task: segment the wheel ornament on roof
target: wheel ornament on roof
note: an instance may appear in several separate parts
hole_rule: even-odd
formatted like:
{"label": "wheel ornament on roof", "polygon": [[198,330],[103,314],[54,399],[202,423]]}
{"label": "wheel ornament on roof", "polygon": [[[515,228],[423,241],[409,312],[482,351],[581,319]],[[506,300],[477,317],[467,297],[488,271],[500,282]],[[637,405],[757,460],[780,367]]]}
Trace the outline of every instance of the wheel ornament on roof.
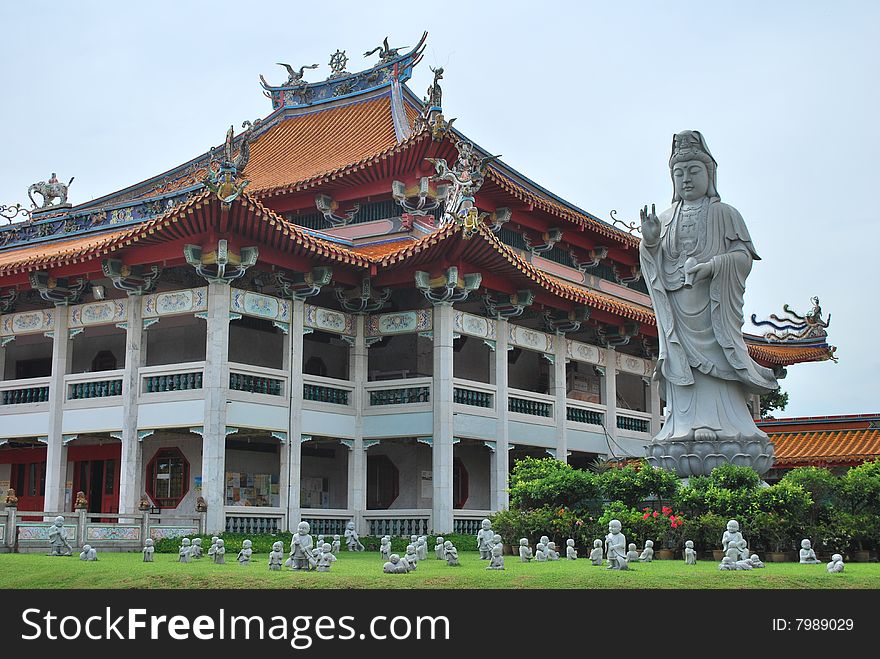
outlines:
{"label": "wheel ornament on roof", "polygon": [[329,79],[333,79],[345,76],[350,75],[345,69],[349,59],[344,50],[340,51],[338,48],[331,56],[329,63],[332,72]]}

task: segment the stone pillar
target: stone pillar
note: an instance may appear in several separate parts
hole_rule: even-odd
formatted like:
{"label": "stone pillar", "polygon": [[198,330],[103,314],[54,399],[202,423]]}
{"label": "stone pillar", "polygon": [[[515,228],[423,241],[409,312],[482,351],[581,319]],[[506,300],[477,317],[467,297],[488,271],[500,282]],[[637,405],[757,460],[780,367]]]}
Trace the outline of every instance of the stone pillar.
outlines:
{"label": "stone pillar", "polygon": [[554,339],[554,353],[553,374],[551,380],[551,394],[555,396],[554,406],[556,447],[555,452],[556,459],[567,463],[568,450],[567,439],[567,397],[566,364],[567,350],[565,334],[555,334]]}
{"label": "stone pillar", "polygon": [[230,300],[231,293],[229,283],[215,283],[208,284],[207,341],[205,371],[203,381],[203,392],[205,401],[202,440],[202,494],[208,506],[207,519],[207,532],[212,533],[225,531],[225,464],[227,405],[229,378],[228,355]]}
{"label": "stone pillar", "polygon": [[49,411],[47,445],[44,509],[49,512],[61,512],[65,510],[65,494],[67,470],[67,449],[63,442],[63,405],[66,398],[64,379],[69,363],[68,307],[62,305],[56,306],[53,333],[52,371],[49,386]]}
{"label": "stone pillar", "polygon": [[288,530],[295,529],[301,518],[301,464],[302,430],[303,374],[303,334],[305,314],[305,303],[301,300],[293,299],[290,332],[289,380],[290,386],[288,441],[289,441],[287,518]]}
{"label": "stone pillar", "polygon": [[138,398],[140,387],[139,368],[144,364],[142,346],[144,336],[141,297],[137,295],[130,295],[128,299],[128,311],[126,325],[126,351],[122,386],[123,412],[121,434],[121,460],[119,494],[119,513],[133,513],[137,510],[143,488],[143,453],[138,437]]}
{"label": "stone pillar", "polygon": [[651,419],[650,432],[653,438],[659,433],[661,426],[661,420],[662,410],[659,392],[659,383],[654,377],[649,377],[649,410],[651,413]]}
{"label": "stone pillar", "polygon": [[2,345],[0,345],[0,382],[6,379],[5,376],[6,348]]}
{"label": "stone pillar", "polygon": [[366,315],[360,314],[355,317],[355,337],[350,350],[349,369],[349,378],[354,386],[355,428],[355,436],[348,458],[348,479],[347,507],[352,510],[356,528],[361,533],[366,533],[363,520],[366,507],[366,454],[363,438],[363,414],[366,403],[366,392],[365,387],[368,377],[368,349],[366,343]]}
{"label": "stone pillar", "polygon": [[432,456],[432,472],[433,491],[432,514],[433,531],[439,533],[450,533],[453,529],[453,359],[453,306],[448,303],[439,303],[434,305],[433,318],[433,382],[432,397],[433,419]]}
{"label": "stone pillar", "polygon": [[496,437],[495,450],[492,459],[493,474],[490,507],[494,510],[499,510],[507,508],[509,504],[508,482],[509,470],[509,432],[508,421],[509,417],[508,402],[508,343],[509,333],[507,320],[499,319],[496,323],[496,344],[494,358],[494,371],[496,391],[495,405],[497,414]]}
{"label": "stone pillar", "polygon": [[603,381],[603,398],[606,407],[605,422],[605,430],[612,440],[617,438],[617,400],[616,387],[617,363],[617,354],[614,348],[609,346],[605,350],[605,371]]}

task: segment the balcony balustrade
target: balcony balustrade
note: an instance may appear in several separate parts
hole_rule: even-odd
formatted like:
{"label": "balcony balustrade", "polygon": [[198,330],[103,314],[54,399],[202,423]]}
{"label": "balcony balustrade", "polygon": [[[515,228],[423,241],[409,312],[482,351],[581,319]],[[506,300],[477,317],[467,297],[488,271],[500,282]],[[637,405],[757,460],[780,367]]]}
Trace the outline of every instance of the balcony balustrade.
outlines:
{"label": "balcony balustrade", "polygon": [[550,419],[553,417],[553,408],[552,397],[547,395],[517,390],[510,390],[512,394],[508,396],[508,410],[513,413]]}
{"label": "balcony balustrade", "polygon": [[67,400],[76,400],[97,399],[122,396],[122,382],[123,370],[102,372],[81,374],[74,374],[65,376],[65,383],[67,394]]}
{"label": "balcony balustrade", "polygon": [[624,411],[618,408],[617,415],[617,429],[640,433],[650,433],[650,414],[646,413],[629,410]]}
{"label": "balcony balustrade", "polygon": [[14,380],[4,382],[0,382],[0,405],[5,406],[39,403],[47,403],[49,399],[49,378],[36,378],[32,379]]}

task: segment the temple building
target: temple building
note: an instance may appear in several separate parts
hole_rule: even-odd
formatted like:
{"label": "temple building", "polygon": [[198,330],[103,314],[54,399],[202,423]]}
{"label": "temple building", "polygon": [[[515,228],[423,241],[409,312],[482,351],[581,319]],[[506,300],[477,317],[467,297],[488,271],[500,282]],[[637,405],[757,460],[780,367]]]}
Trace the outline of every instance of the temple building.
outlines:
{"label": "temple building", "polygon": [[[200,496],[206,505],[208,532],[287,529],[306,518],[315,533],[340,533],[350,518],[364,535],[473,531],[487,513],[507,506],[507,472],[518,457],[549,455],[583,468],[597,459],[639,456],[662,422],[663,400],[651,376],[657,349],[655,320],[639,267],[638,236],[557,197],[457,131],[443,113],[440,68],[424,99],[405,86],[425,47],[425,38],[406,53],[384,46],[373,68],[349,74],[344,51],[333,53],[329,78],[307,83],[308,68],[288,67],[289,79],[273,86],[261,76],[269,116],[229,131],[225,143],[155,177],[81,205],[68,204],[66,186],[55,178],[30,187],[44,198],[40,208],[14,215],[0,230],[0,485],[15,489],[20,511],[70,512],[81,490],[90,513],[135,514],[143,500],[160,516],[193,511]],[[791,364],[834,357],[822,334],[791,338],[747,335],[751,357],[781,374]]]}

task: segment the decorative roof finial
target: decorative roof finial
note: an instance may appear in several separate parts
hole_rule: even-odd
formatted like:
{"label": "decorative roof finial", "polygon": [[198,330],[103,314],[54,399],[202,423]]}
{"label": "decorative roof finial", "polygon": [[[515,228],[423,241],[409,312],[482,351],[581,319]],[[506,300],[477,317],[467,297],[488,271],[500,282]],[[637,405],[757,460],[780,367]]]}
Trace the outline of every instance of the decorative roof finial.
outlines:
{"label": "decorative roof finial", "polygon": [[288,73],[288,79],[283,86],[288,87],[298,87],[308,84],[303,78],[305,69],[314,69],[318,68],[318,64],[306,65],[299,68],[297,72],[290,64],[282,63],[276,63],[280,66],[284,67]]}
{"label": "decorative roof finial", "polygon": [[364,57],[368,57],[378,51],[380,59],[380,64],[383,64],[393,60],[399,57],[399,51],[409,46],[393,48],[389,48],[388,37],[386,36],[383,40],[382,45],[364,53]]}
{"label": "decorative roof finial", "polygon": [[[73,176],[67,184],[60,183],[54,171],[49,180],[35,183],[29,186],[28,191],[28,195],[32,203],[33,207],[41,211],[48,209],[55,209],[70,208],[72,205],[67,201],[68,195],[68,189],[74,179]],[[43,197],[43,203],[38,207],[31,194],[35,192]],[[57,204],[51,203],[56,199],[60,199]]]}
{"label": "decorative roof finial", "polygon": [[823,320],[819,298],[815,296],[810,299],[814,307],[804,315],[797,314],[788,304],[783,304],[783,310],[786,316],[781,317],[774,314],[769,315],[770,320],[758,320],[754,313],[751,317],[752,322],[755,326],[772,327],[764,335],[767,340],[774,341],[799,341],[811,339],[820,339],[827,336],[826,329],[830,326],[831,317],[830,313],[827,321]]}
{"label": "decorative roof finial", "polygon": [[202,181],[204,185],[220,199],[225,208],[238,197],[250,181],[240,177],[248,163],[250,154],[250,144],[253,132],[262,122],[258,118],[254,122],[246,121],[241,126],[246,129],[240,136],[238,157],[234,157],[234,127],[230,126],[227,132],[223,150],[223,155],[216,170],[214,166],[218,162],[213,158],[214,150],[211,154],[208,167],[209,173]]}
{"label": "decorative roof finial", "polygon": [[425,158],[435,166],[436,173],[431,180],[436,181],[448,181],[444,211],[440,221],[440,228],[451,223],[457,223],[465,228],[465,237],[470,237],[477,229],[478,224],[490,214],[479,212],[475,205],[474,195],[481,188],[488,164],[502,156],[491,156],[477,160],[472,142],[463,141],[456,144],[460,155],[451,169],[445,159]]}
{"label": "decorative roof finial", "polygon": [[345,76],[350,75],[345,69],[349,58],[346,55],[344,50],[340,51],[338,48],[334,54],[332,54],[329,62],[332,72],[328,79],[333,79]]}

